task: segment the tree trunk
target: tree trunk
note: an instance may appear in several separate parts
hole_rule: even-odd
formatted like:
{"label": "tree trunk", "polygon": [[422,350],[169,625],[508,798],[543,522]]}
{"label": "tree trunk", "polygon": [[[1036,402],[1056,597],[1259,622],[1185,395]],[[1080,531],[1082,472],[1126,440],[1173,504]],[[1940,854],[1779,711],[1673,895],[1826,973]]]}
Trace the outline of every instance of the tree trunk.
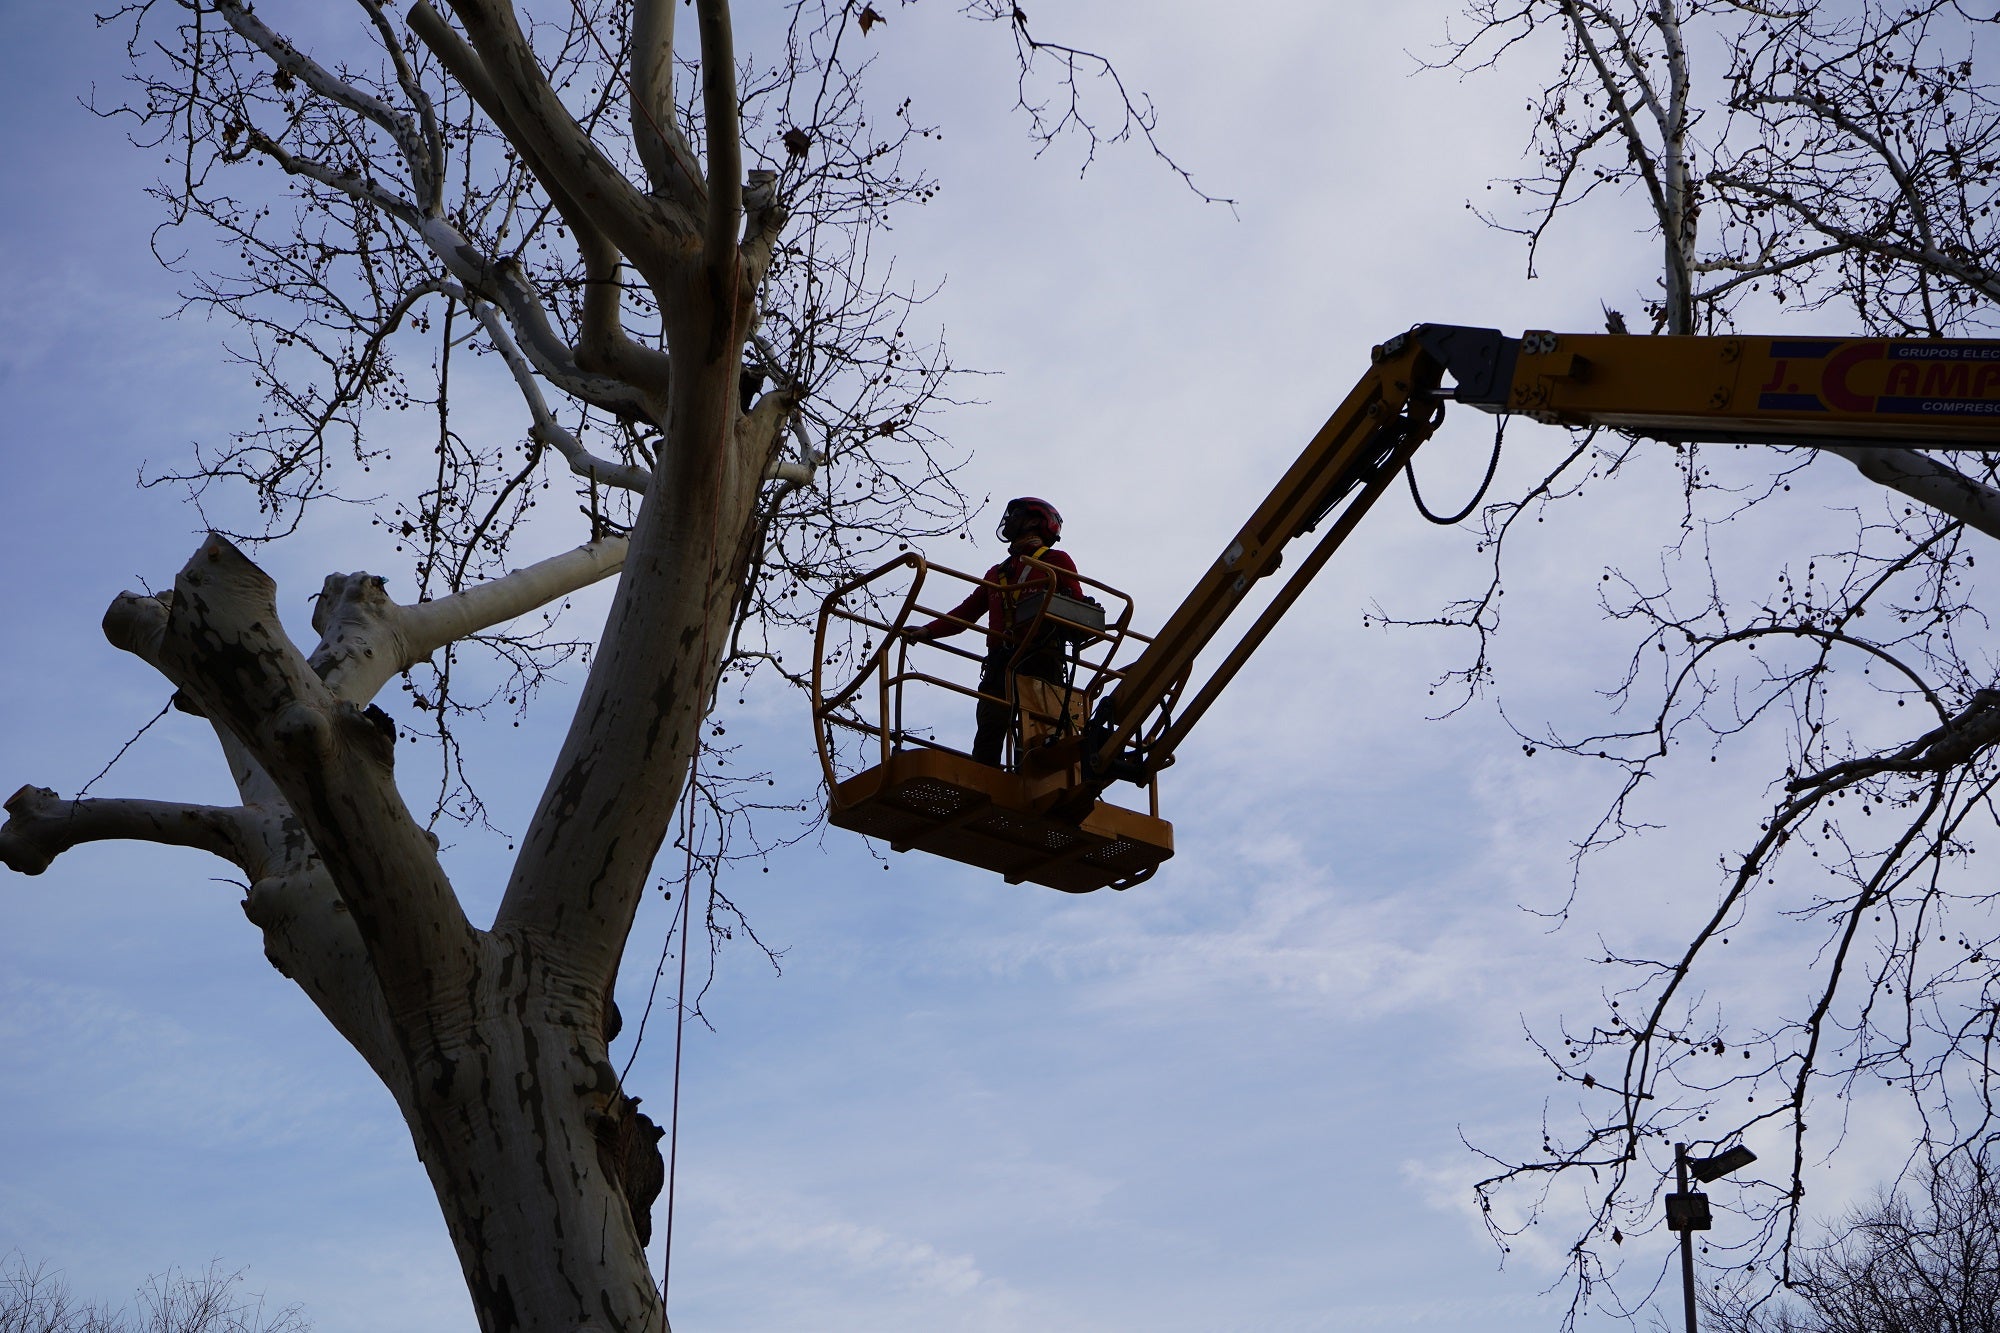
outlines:
{"label": "tree trunk", "polygon": [[661,1333],[667,1326],[659,1290],[648,1267],[641,1232],[658,1183],[657,1132],[620,1093],[600,1023],[603,1000],[585,977],[561,965],[521,935],[485,934],[463,1004],[423,1026],[438,1038],[408,1052],[413,1087],[403,1109],[456,1247],[483,1333]]}
{"label": "tree trunk", "polygon": [[[651,686],[624,700],[616,728],[652,731],[644,756],[614,754],[626,786],[584,807],[564,802],[549,819],[581,838],[508,901],[490,932],[466,922],[435,858],[434,844],[399,801],[391,770],[394,724],[364,700],[435,647],[616,569],[626,550],[595,543],[446,601],[398,607],[372,575],[329,577],[314,614],[321,641],[309,659],[281,631],[270,580],[227,542],[211,537],[163,597],[121,596],[106,617],[107,635],[160,669],[216,728],[246,804],[230,810],[125,801],[63,801],[35,787],[9,798],[0,859],[32,874],[77,841],[141,835],[198,845],[235,862],[252,880],[243,908],[263,933],[267,957],[306,992],[379,1075],[402,1111],[459,1255],[480,1327],[488,1333],[665,1333],[665,1309],[643,1252],[662,1179],[657,1129],[622,1092],[607,1053],[617,1020],[608,1000],[631,911],[685,775],[729,604],[729,561],[682,561],[671,594],[659,596],[658,556],[637,566],[647,588],[622,592],[654,634],[611,632],[591,678],[644,676]],[[601,730],[587,753],[605,755]]]}
{"label": "tree trunk", "polygon": [[[221,133],[284,170],[394,223],[438,271],[416,294],[403,293],[381,326],[385,337],[423,292],[451,295],[478,319],[529,401],[535,440],[553,445],[588,482],[644,491],[630,539],[605,539],[437,602],[398,607],[371,574],[329,577],[313,614],[318,646],[307,656],[283,632],[270,579],[226,540],[210,537],[167,594],[119,597],[105,618],[106,635],[165,674],[183,705],[214,725],[243,801],[238,808],[74,799],[26,786],[6,802],[0,862],[33,874],[78,841],[129,836],[203,847],[239,866],[251,885],[243,905],[275,967],[297,983],[378,1074],[401,1109],[438,1199],[485,1333],[665,1333],[665,1308],[643,1252],[661,1179],[658,1129],[621,1090],[607,1051],[617,1023],[610,998],[629,931],[697,751],[752,546],[759,489],[799,390],[776,389],[747,414],[740,396],[743,345],[755,330],[754,300],[787,214],[770,171],[758,170],[747,204],[732,29],[725,0],[690,0],[699,30],[705,173],[677,122],[672,0],[648,0],[634,13],[636,150],[650,177],[642,190],[569,112],[513,8],[499,0],[450,0],[458,28],[423,0],[408,13],[412,29],[500,131],[571,233],[587,280],[576,347],[569,346],[518,262],[484,254],[444,207],[446,133],[388,19],[374,15],[407,110],[400,110],[274,32],[243,0],[215,0],[228,29],[274,65],[279,88],[300,85],[394,141],[411,188],[406,198],[370,170],[303,157],[287,133],[265,134],[248,114]],[[623,567],[578,705],[488,931],[472,925],[436,856],[436,840],[403,804],[393,773],[397,725],[369,700],[390,680],[446,645]],[[660,430],[653,468],[592,457],[546,406],[542,381],[619,420]],[[656,300],[666,348],[643,345],[621,327],[625,269],[641,276]]]}

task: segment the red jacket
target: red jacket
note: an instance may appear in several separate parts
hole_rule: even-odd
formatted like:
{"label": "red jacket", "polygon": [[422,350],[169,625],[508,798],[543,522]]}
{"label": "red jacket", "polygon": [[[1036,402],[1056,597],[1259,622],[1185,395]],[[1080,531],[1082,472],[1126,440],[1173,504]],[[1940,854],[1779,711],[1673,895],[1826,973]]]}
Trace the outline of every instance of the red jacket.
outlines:
{"label": "red jacket", "polygon": [[[1007,646],[1016,607],[1047,588],[1052,573],[1032,565],[1020,554],[1011,554],[1006,560],[990,568],[984,576],[988,586],[977,587],[961,604],[916,632],[924,638],[943,638],[959,632],[982,614],[986,617],[988,649]],[[1053,570],[1058,593],[1080,599],[1085,593],[1075,574],[1075,565],[1067,553],[1043,546],[1030,554]]]}

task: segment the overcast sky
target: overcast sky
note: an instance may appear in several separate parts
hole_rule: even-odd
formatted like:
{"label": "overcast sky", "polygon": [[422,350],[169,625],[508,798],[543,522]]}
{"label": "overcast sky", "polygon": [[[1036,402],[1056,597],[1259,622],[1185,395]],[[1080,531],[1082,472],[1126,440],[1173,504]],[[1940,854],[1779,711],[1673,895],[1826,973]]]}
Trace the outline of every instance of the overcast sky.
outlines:
{"label": "overcast sky", "polygon": [[[1712,902],[1714,858],[1754,809],[1726,777],[1661,792],[1666,832],[1601,867],[1567,931],[1521,910],[1562,900],[1568,843],[1589,829],[1605,777],[1529,756],[1488,704],[1439,722],[1427,687],[1464,645],[1361,627],[1371,603],[1418,615],[1478,583],[1471,537],[1425,526],[1395,491],[1184,749],[1162,788],[1180,854],[1142,889],[1073,899],[829,831],[727,886],[784,966],[733,953],[687,1044],[671,1316],[687,1330],[1534,1330],[1554,1325],[1550,1255],[1530,1243],[1502,1261],[1472,1207],[1473,1145],[1531,1151],[1553,1084],[1521,1034],[1596,1004],[1598,929],[1659,940]],[[1366,366],[1369,346],[1417,321],[1593,330],[1602,298],[1635,309],[1655,248],[1614,210],[1565,232],[1532,283],[1517,241],[1485,229],[1465,206],[1520,161],[1527,128],[1513,71],[1466,80],[1416,71],[1453,12],[1447,4],[1043,4],[1032,15],[1051,32],[1110,52],[1160,106],[1162,138],[1205,188],[1240,202],[1206,207],[1142,151],[1114,149],[1082,176],[1069,146],[1035,157],[1011,105],[1010,51],[941,0],[890,8],[877,74],[945,128],[936,203],[897,222],[899,272],[946,284],[930,308],[960,363],[997,372],[945,423],[977,497],[1040,493],[1061,505],[1078,565],[1133,594],[1156,625]],[[50,1263],[82,1294],[120,1300],[150,1272],[220,1262],[330,1333],[453,1333],[473,1324],[437,1209],[389,1097],[262,954],[221,865],[186,851],[98,845],[0,889],[0,1249]],[[167,702],[163,681],[104,643],[97,620],[120,589],[164,586],[198,541],[201,518],[172,492],[135,486],[142,463],[173,464],[255,413],[253,395],[220,356],[221,328],[172,314],[174,284],[149,254],[151,157],[79,104],[121,75],[122,46],[79,6],[4,1],[0,388],[8,403],[0,530],[0,783],[77,791]],[[1663,521],[1636,483],[1523,554],[1502,664],[1515,720],[1530,728],[1588,693],[1621,652],[1590,599],[1613,534],[1640,544]],[[204,728],[176,714],[151,731],[97,787],[98,793],[224,800],[226,779]],[[310,594],[330,570],[404,570],[363,524],[330,522],[260,553],[301,636]],[[523,824],[561,731],[560,693],[528,724],[477,741],[497,822]],[[732,707],[743,760],[803,796],[815,780],[803,702],[772,691]],[[1483,466],[1489,427],[1456,420],[1421,461],[1439,504],[1457,505]],[[1860,1120],[1828,1198],[1859,1188],[1905,1128],[1890,1113]],[[663,1118],[674,1042],[657,1013],[628,1082]],[[655,904],[636,930],[623,981],[629,1029],[658,959],[664,912]],[[449,853],[475,916],[491,909],[503,863],[474,839]],[[1671,1250],[1659,1231],[1630,1245],[1639,1291]],[[1522,426],[1510,439],[1523,473],[1563,440]],[[1742,539],[1780,549],[1798,533],[1775,526]]]}

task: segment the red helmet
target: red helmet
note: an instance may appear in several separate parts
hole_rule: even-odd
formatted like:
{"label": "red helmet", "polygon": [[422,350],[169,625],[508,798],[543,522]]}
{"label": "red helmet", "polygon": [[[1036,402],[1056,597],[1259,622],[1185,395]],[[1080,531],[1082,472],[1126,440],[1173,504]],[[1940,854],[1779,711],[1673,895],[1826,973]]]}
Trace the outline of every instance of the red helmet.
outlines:
{"label": "red helmet", "polygon": [[1010,543],[1037,527],[1047,542],[1054,543],[1060,539],[1063,520],[1058,510],[1047,501],[1034,497],[1018,497],[1008,502],[996,531],[1001,541]]}

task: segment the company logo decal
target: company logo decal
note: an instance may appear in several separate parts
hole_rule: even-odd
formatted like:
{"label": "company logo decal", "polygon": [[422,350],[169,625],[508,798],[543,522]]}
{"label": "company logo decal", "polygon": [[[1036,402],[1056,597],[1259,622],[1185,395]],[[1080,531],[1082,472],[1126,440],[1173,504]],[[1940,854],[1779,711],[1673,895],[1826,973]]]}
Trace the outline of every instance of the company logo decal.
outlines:
{"label": "company logo decal", "polygon": [[2000,342],[1944,343],[1914,340],[1782,340],[1771,343],[1772,366],[1767,381],[1759,389],[1758,408],[1773,411],[1835,412],[1852,415],[1939,417],[1990,416],[2000,420]]}

